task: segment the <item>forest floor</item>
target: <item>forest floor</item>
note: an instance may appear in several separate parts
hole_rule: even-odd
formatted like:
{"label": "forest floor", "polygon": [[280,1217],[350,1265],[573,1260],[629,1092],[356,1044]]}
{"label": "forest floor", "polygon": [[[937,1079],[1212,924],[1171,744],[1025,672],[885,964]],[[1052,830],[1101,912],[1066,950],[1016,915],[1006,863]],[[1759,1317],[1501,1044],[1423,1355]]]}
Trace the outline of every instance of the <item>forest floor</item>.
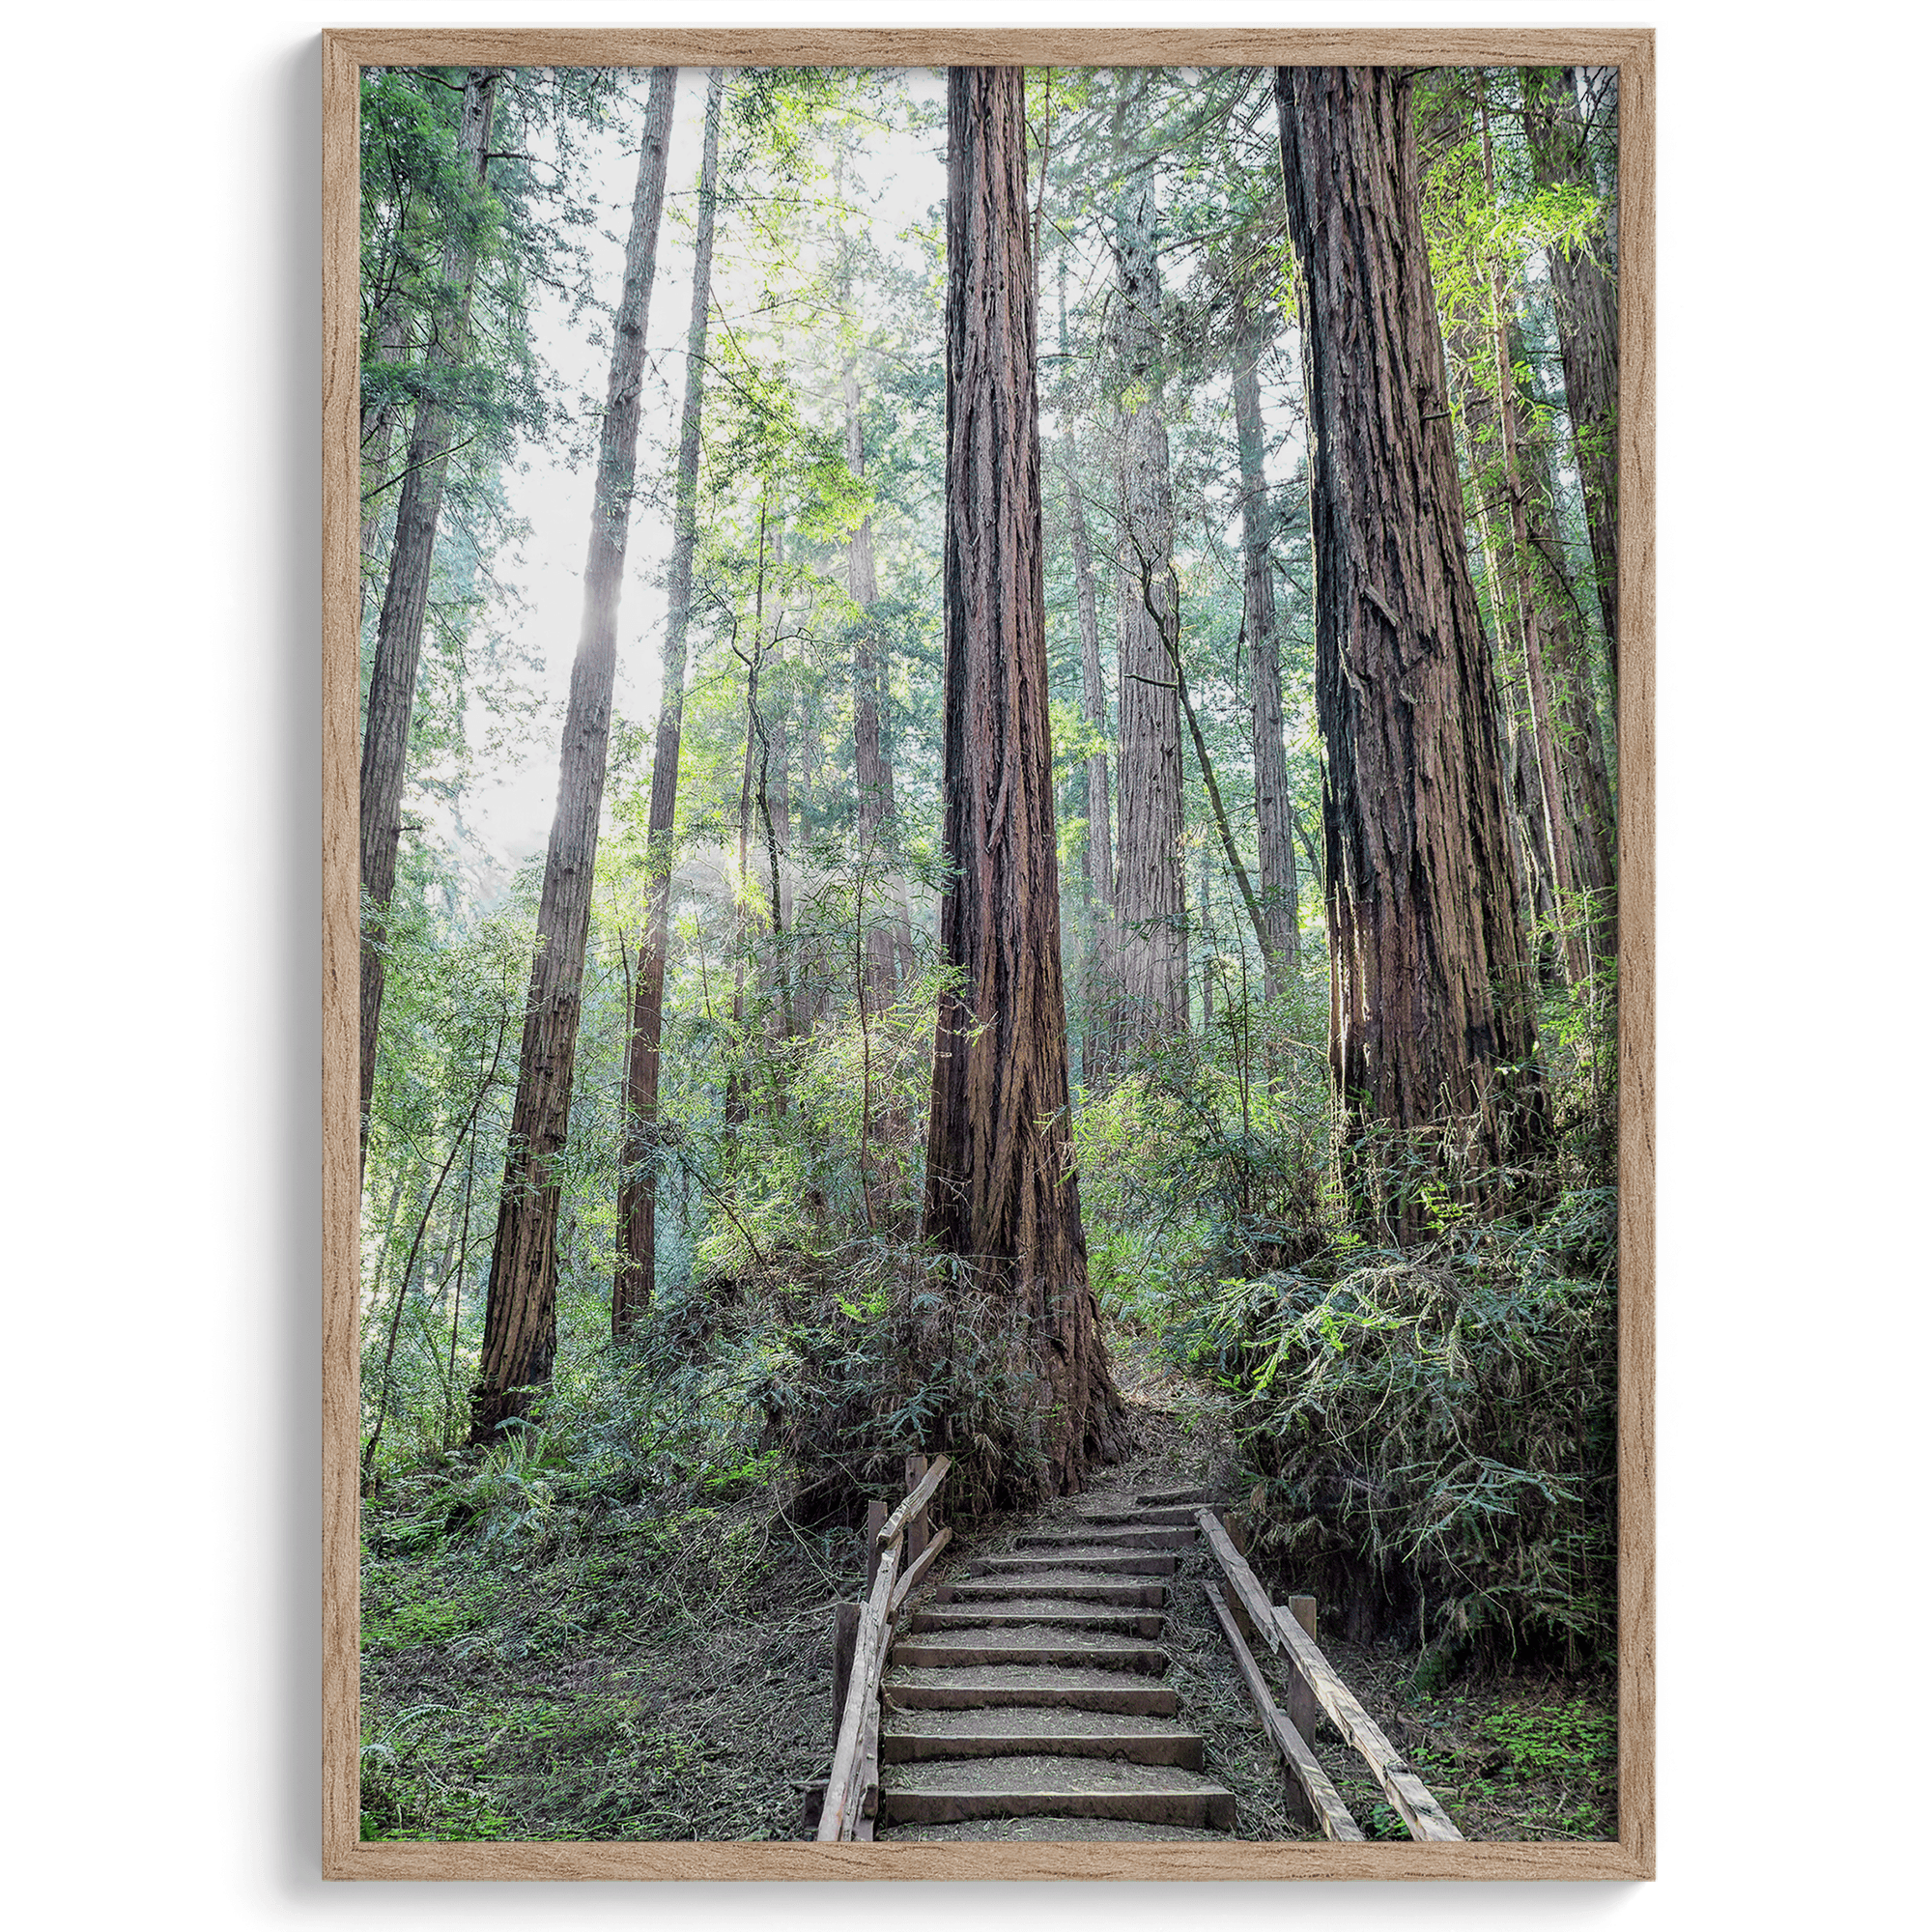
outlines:
{"label": "forest floor", "polygon": [[[806,1787],[824,1776],[834,1744],[831,1697],[833,1605],[862,1594],[863,1559],[857,1533],[798,1528],[756,1476],[714,1490],[707,1502],[668,1515],[651,1503],[608,1497],[532,1506],[503,1534],[452,1528],[439,1513],[449,1476],[436,1469],[396,1481],[364,1507],[362,1833],[365,1838],[746,1840],[799,1837]],[[1322,1645],[1348,1684],[1472,1840],[1597,1839],[1616,1834],[1614,1683],[1540,1673],[1465,1675],[1431,1696],[1411,1687],[1420,1654],[1412,1639],[1356,1646],[1323,1631]],[[1162,1639],[1188,1721],[1207,1741],[1206,1770],[1236,1794],[1241,1839],[1301,1837],[1283,1812],[1280,1764],[1253,1714],[1231,1654],[1198,1585],[1211,1558],[1187,1552]],[[1134,1415],[1140,1446],[1105,1486],[1147,1489],[1225,1481],[1233,1465],[1226,1412],[1217,1391],[1115,1337],[1116,1373]],[[1316,1745],[1346,1804],[1371,1836],[1406,1836],[1358,1757],[1330,1735]],[[966,1549],[997,1549],[1025,1524],[1020,1516],[979,1524]],[[1038,1829],[989,1823],[985,1836],[1039,1835]]]}

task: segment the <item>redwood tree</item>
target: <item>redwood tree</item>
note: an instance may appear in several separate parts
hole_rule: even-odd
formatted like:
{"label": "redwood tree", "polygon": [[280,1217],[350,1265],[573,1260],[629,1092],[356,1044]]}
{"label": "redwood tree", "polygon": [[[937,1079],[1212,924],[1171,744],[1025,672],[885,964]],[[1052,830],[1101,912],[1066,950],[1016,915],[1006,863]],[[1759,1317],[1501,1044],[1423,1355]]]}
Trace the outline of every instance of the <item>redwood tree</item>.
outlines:
{"label": "redwood tree", "polygon": [[674,821],[696,536],[696,499],[715,220],[719,143],[724,73],[716,68],[710,77],[696,213],[691,319],[688,334],[660,699],[647,822],[647,895],[645,926],[638,956],[627,1057],[626,1106],[617,1206],[618,1257],[612,1284],[611,1318],[613,1339],[619,1339],[654,1295],[657,1120]]}
{"label": "redwood tree", "polygon": [[1093,730],[1094,747],[1086,762],[1087,836],[1082,847],[1083,890],[1090,940],[1085,985],[1086,1033],[1082,1060],[1083,1081],[1096,1090],[1106,1071],[1106,1040],[1111,1029],[1111,1004],[1117,969],[1113,920],[1114,873],[1111,824],[1112,809],[1107,748],[1108,708],[1101,666],[1097,596],[1093,554],[1078,473],[1077,447],[1069,420],[1064,432],[1065,480],[1082,656],[1082,716]]}
{"label": "redwood tree", "polygon": [[1494,675],[1467,566],[1442,346],[1419,210],[1407,82],[1388,68],[1281,68],[1277,84],[1289,232],[1295,257],[1311,438],[1311,498],[1316,555],[1317,704],[1325,755],[1323,797],[1332,989],[1331,1062],[1344,1111],[1346,1166],[1357,1202],[1402,1237],[1423,1225],[1418,1189],[1383,1190],[1377,1144],[1400,1134],[1432,1179],[1484,1187],[1484,1169],[1537,1138],[1548,1113],[1533,1061],[1532,973],[1510,839]]}
{"label": "redwood tree", "polygon": [[1151,160],[1129,160],[1125,113],[1135,77],[1122,72],[1114,114],[1116,166],[1124,170],[1115,210],[1114,384],[1120,450],[1117,602],[1119,655],[1118,823],[1115,945],[1125,1039],[1185,1030],[1187,1010],[1179,705],[1166,640],[1176,628],[1179,589],[1172,562],[1174,517],[1169,441],[1163,412],[1162,338],[1154,179]]}
{"label": "redwood tree", "polygon": [[526,1413],[530,1386],[548,1379],[555,1349],[556,1225],[560,1190],[551,1169],[566,1139],[615,669],[616,639],[641,404],[645,339],[677,75],[673,67],[652,70],[601,436],[580,638],[567,702],[556,806],[547,855],[502,1192],[492,1260],[479,1376],[471,1399],[471,1442],[486,1445],[503,1422]]}
{"label": "redwood tree", "polygon": [[[362,1154],[366,1155],[383,996],[384,918],[394,888],[400,840],[403,786],[433,558],[452,436],[451,414],[430,390],[418,405],[410,438],[384,602],[379,619],[364,727],[360,772],[359,879],[366,906],[359,971],[360,1129]],[[424,359],[441,371],[462,362],[466,351],[479,253],[473,224],[457,223],[444,249],[440,300],[433,310]],[[499,69],[476,68],[468,71],[461,109],[459,147],[463,174],[483,194]]]}
{"label": "redwood tree", "polygon": [[1242,298],[1232,375],[1241,492],[1244,625],[1251,670],[1251,715],[1262,909],[1267,941],[1264,951],[1264,985],[1270,997],[1278,989],[1283,966],[1293,968],[1298,956],[1298,904],[1292,805],[1284,739],[1278,620],[1270,549],[1271,522],[1264,461],[1264,441],[1258,373],[1265,336],[1249,299]]}
{"label": "redwood tree", "polygon": [[1036,360],[1036,287],[1027,195],[1023,76],[1020,68],[952,68],[949,73],[949,146],[943,777],[945,847],[953,873],[940,902],[940,947],[960,980],[940,1011],[927,1151],[925,1235],[939,1249],[972,1261],[1035,1343],[1042,1378],[1047,1481],[1059,1492],[1077,1489],[1091,1461],[1120,1453],[1123,1413],[1107,1364],[1087,1261],[1068,1131],[1069,1099],[1049,720]]}
{"label": "redwood tree", "polygon": [[[1611,271],[1614,265],[1614,194],[1612,190],[1604,230],[1591,243],[1560,242],[1548,251],[1560,352],[1595,571],[1597,592],[1614,682],[1617,665],[1617,526],[1619,347],[1617,292]],[[1575,71],[1544,69],[1524,72],[1524,123],[1532,162],[1540,185],[1598,186],[1575,89]]]}

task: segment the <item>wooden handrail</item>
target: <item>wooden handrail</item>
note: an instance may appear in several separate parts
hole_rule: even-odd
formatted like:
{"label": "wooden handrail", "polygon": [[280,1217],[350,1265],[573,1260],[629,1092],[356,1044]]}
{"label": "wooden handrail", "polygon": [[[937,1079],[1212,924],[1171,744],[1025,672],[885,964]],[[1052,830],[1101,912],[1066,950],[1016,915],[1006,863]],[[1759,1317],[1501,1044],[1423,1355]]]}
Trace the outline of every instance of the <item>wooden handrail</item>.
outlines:
{"label": "wooden handrail", "polygon": [[1367,1762],[1372,1774],[1416,1841],[1462,1841],[1462,1833],[1345,1685],[1318,1646],[1288,1610],[1273,1604],[1213,1513],[1205,1507],[1196,1512],[1197,1523],[1250,1617],[1271,1647],[1286,1655],[1331,1721]]}
{"label": "wooden handrail", "polygon": [[887,1637],[891,1628],[889,1605],[897,1569],[899,1544],[896,1538],[887,1548],[860,1623],[851,1676],[817,1835],[821,1842],[850,1837],[862,1795],[857,1791],[865,1767],[864,1734],[867,1708],[877,1704]]}
{"label": "wooden handrail", "polygon": [[941,1528],[900,1577],[900,1566],[907,1526],[921,1520],[951,1465],[950,1457],[938,1456],[897,1508],[867,1542],[867,1555],[877,1561],[869,1595],[861,1614],[837,1746],[816,1834],[821,1843],[851,1839],[859,1831],[868,1777],[876,1779],[882,1678],[895,1616],[951,1538],[951,1528]]}
{"label": "wooden handrail", "polygon": [[881,1549],[902,1534],[908,1523],[931,1499],[951,1465],[950,1457],[942,1455],[935,1458],[925,1474],[877,1532],[876,1543]]}
{"label": "wooden handrail", "polygon": [[1205,1585],[1207,1597],[1232,1648],[1253,1704],[1307,1801],[1324,1837],[1337,1841],[1365,1841],[1365,1833],[1355,1822],[1306,1740],[1280,1709],[1218,1590],[1210,1583]]}
{"label": "wooden handrail", "polygon": [[889,1614],[895,1615],[911,1593],[923,1579],[941,1550],[952,1538],[952,1528],[948,1526],[940,1529],[918,1559],[908,1568],[894,1591],[889,1607]]}

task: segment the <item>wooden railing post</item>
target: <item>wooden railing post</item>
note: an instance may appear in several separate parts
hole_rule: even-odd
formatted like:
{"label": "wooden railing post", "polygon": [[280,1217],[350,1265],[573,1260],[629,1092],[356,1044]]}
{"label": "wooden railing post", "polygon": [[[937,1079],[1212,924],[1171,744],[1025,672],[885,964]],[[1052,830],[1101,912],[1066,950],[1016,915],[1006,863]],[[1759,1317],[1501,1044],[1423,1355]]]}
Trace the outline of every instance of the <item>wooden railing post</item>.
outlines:
{"label": "wooden railing post", "polygon": [[[905,1567],[910,1568],[923,1552],[928,1539],[928,1524],[930,1504],[921,1508],[908,1525],[906,1535]],[[905,1458],[905,1481],[908,1493],[916,1490],[926,1474],[929,1461],[924,1455],[910,1455]]]}
{"label": "wooden railing post", "polygon": [[[928,1537],[926,1512],[951,1464],[943,1456],[908,1458],[909,1492],[895,1510],[889,1514],[883,1501],[867,1503],[867,1596],[864,1606],[838,1605],[835,1635],[834,1674],[837,1744],[815,1833],[819,1842],[872,1837],[877,1806],[882,1679],[897,1610],[951,1540],[948,1528]],[[923,1549],[916,1562],[904,1560],[915,1533]]]}
{"label": "wooden railing post", "polygon": [[[1288,1686],[1287,1712],[1291,1721],[1307,1741],[1314,1743],[1320,1707],[1313,1691],[1298,1671],[1291,1673]],[[1311,1595],[1292,1595],[1286,1599],[1284,1606],[1312,1640],[1318,1638],[1316,1599]]]}
{"label": "wooden railing post", "polygon": [[849,1687],[863,1609],[859,1604],[841,1603],[836,1606],[835,1643],[833,1666],[833,1727],[836,1735],[842,1718]]}

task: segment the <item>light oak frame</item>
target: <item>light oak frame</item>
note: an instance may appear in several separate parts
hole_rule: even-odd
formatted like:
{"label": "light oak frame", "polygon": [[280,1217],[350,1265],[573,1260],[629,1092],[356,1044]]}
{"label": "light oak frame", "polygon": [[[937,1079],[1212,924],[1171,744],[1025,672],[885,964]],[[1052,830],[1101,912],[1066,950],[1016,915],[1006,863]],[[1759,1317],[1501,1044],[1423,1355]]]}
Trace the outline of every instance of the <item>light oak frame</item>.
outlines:
{"label": "light oak frame", "polygon": [[[340,1880],[1645,1879],[1655,1877],[1655,36],[1650,29],[1409,29],[1189,30],[354,29],[324,34],[324,1876]],[[357,947],[358,920],[358,71],[363,65],[684,66],[1615,65],[1620,71],[1620,1316],[1619,1316],[1619,1837],[1613,1843],[363,1843],[359,1839]]]}

